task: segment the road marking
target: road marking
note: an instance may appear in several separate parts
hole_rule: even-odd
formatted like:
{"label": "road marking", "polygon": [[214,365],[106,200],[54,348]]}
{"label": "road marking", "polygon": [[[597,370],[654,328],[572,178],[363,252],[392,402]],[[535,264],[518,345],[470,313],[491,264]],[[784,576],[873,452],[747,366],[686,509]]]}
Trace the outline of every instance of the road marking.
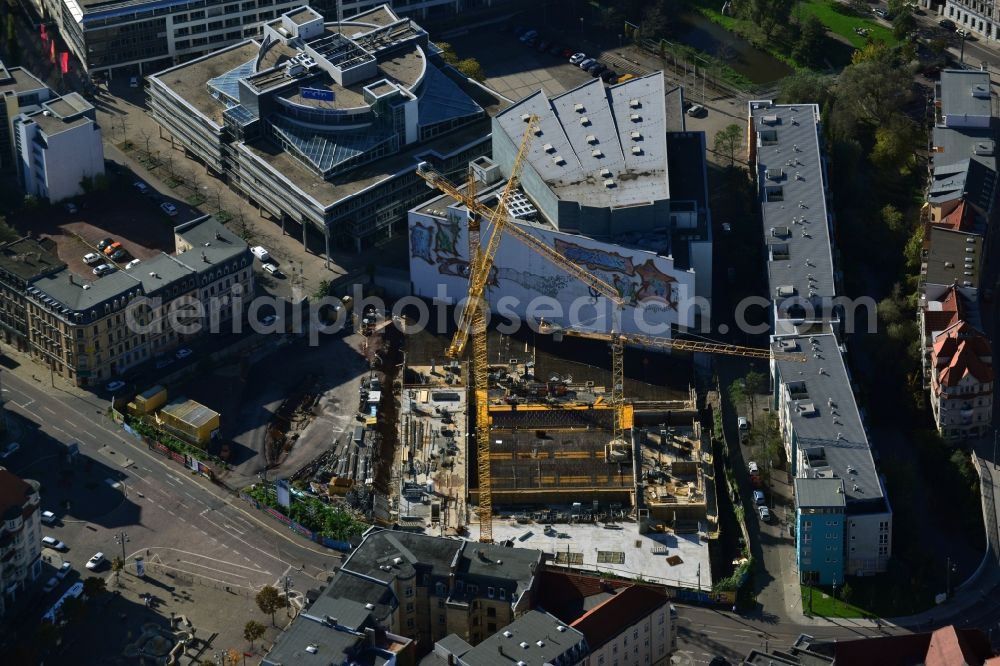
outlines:
{"label": "road marking", "polygon": [[[228,534],[238,541],[242,542],[242,543],[274,560],[286,565],[290,565],[290,563],[276,556],[270,552],[257,547],[238,536],[230,532],[226,532]],[[202,515],[203,519],[212,524],[216,527],[225,532],[224,526],[220,525],[207,516]]]}
{"label": "road marking", "polygon": [[77,424],[67,419],[68,420],[64,420],[65,423],[70,426],[75,430],[79,430],[80,428]]}
{"label": "road marking", "polygon": [[54,416],[56,415],[56,412],[51,409],[47,406],[42,404],[40,408],[48,412]]}
{"label": "road marking", "polygon": [[[168,550],[186,555],[192,557],[200,558],[212,561],[219,564],[231,566],[254,571],[254,569],[246,566],[198,553],[183,550],[170,547],[163,546],[156,548],[163,550]],[[270,572],[264,572],[270,575]]]}
{"label": "road marking", "polygon": [[182,516],[177,516],[178,519],[182,522],[187,522],[185,518]]}
{"label": "road marking", "polygon": [[233,530],[241,535],[245,534],[245,531],[239,529],[232,525],[228,523],[224,523],[225,527]]}
{"label": "road marking", "polygon": [[187,560],[178,560],[182,563],[213,571],[221,574],[238,578],[245,580],[249,580],[247,576],[242,575],[232,572],[220,569],[218,569]]}
{"label": "road marking", "polygon": [[157,563],[156,566],[187,574],[193,576],[195,576],[233,587],[238,587],[253,590],[254,588],[247,585],[242,585],[204,575],[196,572],[192,572],[187,570],[161,563]]}

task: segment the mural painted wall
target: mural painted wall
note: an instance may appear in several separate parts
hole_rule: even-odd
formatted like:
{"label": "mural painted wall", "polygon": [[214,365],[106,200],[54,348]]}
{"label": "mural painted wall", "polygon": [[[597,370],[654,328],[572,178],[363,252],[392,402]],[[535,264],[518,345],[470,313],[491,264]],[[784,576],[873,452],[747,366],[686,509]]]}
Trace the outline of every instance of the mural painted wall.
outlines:
{"label": "mural painted wall", "polygon": [[[695,295],[695,276],[693,272],[675,269],[671,258],[598,241],[586,237],[522,225],[529,231],[569,259],[615,287],[627,305],[622,314],[622,331],[668,336],[671,325],[693,326],[695,311],[687,300]],[[611,307],[607,299],[598,299],[589,287],[512,237],[505,237],[501,241],[487,289],[492,311],[501,316],[500,322],[510,320],[514,314],[522,320],[543,318],[553,324],[605,331],[610,329]],[[450,209],[446,220],[413,211],[409,212],[410,271],[414,294],[427,299],[446,299],[454,304],[466,295],[468,276],[468,240],[464,215]],[[484,245],[491,227],[485,223],[481,235]]]}

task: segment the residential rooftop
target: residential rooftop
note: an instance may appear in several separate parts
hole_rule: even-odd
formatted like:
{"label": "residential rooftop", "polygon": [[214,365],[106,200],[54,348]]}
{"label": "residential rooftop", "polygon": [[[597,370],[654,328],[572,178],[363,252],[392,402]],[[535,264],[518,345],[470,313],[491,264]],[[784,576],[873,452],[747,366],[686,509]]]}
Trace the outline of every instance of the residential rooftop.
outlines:
{"label": "residential rooftop", "polygon": [[670,602],[664,590],[640,585],[634,585],[619,591],[599,605],[589,611],[572,623],[571,627],[582,632],[591,651],[595,651],[626,630],[647,618],[658,609],[667,606]]}
{"label": "residential rooftop", "polygon": [[946,229],[932,226],[929,230],[927,242],[929,246],[922,267],[923,278],[926,283],[949,286],[953,285],[971,289],[978,289],[982,261],[983,237],[977,234]]}
{"label": "residential rooftop", "polygon": [[940,80],[935,87],[936,97],[941,106],[942,113],[948,116],[989,118],[992,114],[992,104],[990,78],[989,72],[980,70],[946,69],[941,72]]}
{"label": "residential rooftop", "polygon": [[31,484],[17,476],[5,468],[0,467],[0,520],[7,521],[15,517],[22,516],[24,507],[29,501],[33,495],[37,494],[37,489]]}
{"label": "residential rooftop", "polygon": [[939,126],[935,126],[932,131],[932,139],[933,151],[930,156],[934,165],[949,165],[969,159],[976,161],[992,170],[997,172],[996,147],[993,129],[950,128]]}
{"label": "residential rooftop", "polygon": [[751,101],[750,106],[753,133],[751,141],[755,156],[763,223],[763,233],[768,252],[767,265],[769,297],[779,304],[788,299],[832,299],[836,290],[829,221],[826,205],[826,185],[819,140],[820,111],[816,104],[775,104],[769,101]]}
{"label": "residential rooftop", "polygon": [[821,508],[838,507],[843,508],[846,504],[843,478],[815,478],[801,477],[794,479],[794,487],[797,508]]}
{"label": "residential rooftop", "polygon": [[658,72],[607,88],[599,78],[549,99],[543,91],[538,91],[509,107],[494,118],[493,131],[502,132],[515,147],[520,144],[529,116],[538,117],[535,136],[529,145],[526,162],[559,200],[576,202],[586,207],[615,208],[646,204],[671,198],[667,175],[666,118],[662,72]]}
{"label": "residential rooftop", "polygon": [[835,336],[830,333],[808,336],[775,336],[774,349],[778,351],[801,353],[806,361],[775,360],[776,378],[780,378],[779,390],[785,394],[789,406],[788,425],[798,451],[797,476],[820,477],[836,477],[844,480],[847,502],[863,502],[881,499],[884,494],[875,466],[868,438],[852,390],[852,383]]}
{"label": "residential rooftop", "polygon": [[558,618],[541,610],[529,610],[504,628],[490,636],[458,658],[458,664],[473,666],[510,666],[516,662],[526,666],[544,666],[557,663],[579,663],[588,652],[583,633],[562,623]]}
{"label": "residential rooftop", "polygon": [[38,241],[31,238],[26,237],[0,245],[0,270],[7,272],[25,281],[31,280],[47,273],[55,272],[66,267],[65,263],[61,261],[53,249]]}

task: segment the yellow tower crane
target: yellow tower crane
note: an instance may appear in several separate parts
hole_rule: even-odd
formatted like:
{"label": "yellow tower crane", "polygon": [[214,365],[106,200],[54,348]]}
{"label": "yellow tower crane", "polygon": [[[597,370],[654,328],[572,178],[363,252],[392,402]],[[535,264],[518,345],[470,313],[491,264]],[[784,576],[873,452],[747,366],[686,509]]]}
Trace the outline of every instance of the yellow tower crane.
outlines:
{"label": "yellow tower crane", "polygon": [[[494,209],[482,206],[469,207],[468,233],[470,262],[468,291],[457,329],[445,353],[455,360],[462,355],[469,337],[472,338],[472,367],[479,496],[480,542],[492,543],[492,505],[488,397],[488,360],[486,323],[487,309],[485,290],[502,235],[510,226],[507,205],[517,186],[518,179],[538,118],[530,116],[508,179]],[[468,195],[475,201],[475,180],[470,169],[467,193],[463,195],[441,175],[422,166],[417,172],[431,185],[461,201]],[[485,247],[481,247],[481,220],[485,215],[491,222],[490,234]]]}

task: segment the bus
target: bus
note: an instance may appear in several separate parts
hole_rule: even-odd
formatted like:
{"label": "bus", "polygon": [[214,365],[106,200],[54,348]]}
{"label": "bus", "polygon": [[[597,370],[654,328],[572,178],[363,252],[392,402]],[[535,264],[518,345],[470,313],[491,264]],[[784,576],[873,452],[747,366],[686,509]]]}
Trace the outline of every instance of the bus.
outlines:
{"label": "bus", "polygon": [[67,599],[80,597],[83,592],[83,586],[82,582],[77,582],[70,587],[55,603],[42,617],[42,622],[47,621],[54,624],[56,623],[60,609]]}

